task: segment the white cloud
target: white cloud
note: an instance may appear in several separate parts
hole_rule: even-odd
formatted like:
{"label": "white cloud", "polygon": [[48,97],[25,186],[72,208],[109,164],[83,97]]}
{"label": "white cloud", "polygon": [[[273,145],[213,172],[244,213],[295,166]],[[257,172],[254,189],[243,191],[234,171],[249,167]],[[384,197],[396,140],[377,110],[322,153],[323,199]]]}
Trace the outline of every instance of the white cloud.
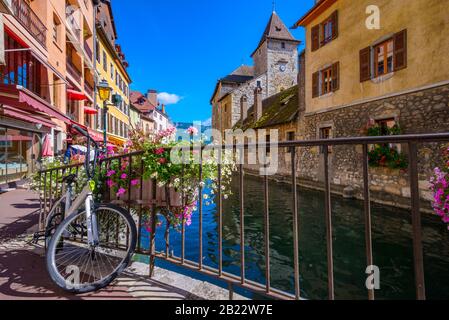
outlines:
{"label": "white cloud", "polygon": [[169,105],[177,104],[177,103],[183,98],[175,94],[171,94],[166,92],[162,92],[157,95],[158,99],[162,104]]}
{"label": "white cloud", "polygon": [[212,118],[210,118],[202,122],[202,125],[205,126],[211,126],[212,124]]}

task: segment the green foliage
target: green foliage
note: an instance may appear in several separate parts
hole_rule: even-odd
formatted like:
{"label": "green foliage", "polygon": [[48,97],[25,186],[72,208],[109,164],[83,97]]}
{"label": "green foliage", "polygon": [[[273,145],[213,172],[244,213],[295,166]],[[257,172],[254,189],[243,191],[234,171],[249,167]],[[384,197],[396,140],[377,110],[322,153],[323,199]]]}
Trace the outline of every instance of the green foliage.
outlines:
{"label": "green foliage", "polygon": [[374,149],[368,153],[369,163],[370,167],[388,167],[392,169],[406,169],[408,166],[408,162],[407,158],[404,154],[400,153],[394,148],[390,147],[390,146],[386,144],[384,145],[375,145]]}

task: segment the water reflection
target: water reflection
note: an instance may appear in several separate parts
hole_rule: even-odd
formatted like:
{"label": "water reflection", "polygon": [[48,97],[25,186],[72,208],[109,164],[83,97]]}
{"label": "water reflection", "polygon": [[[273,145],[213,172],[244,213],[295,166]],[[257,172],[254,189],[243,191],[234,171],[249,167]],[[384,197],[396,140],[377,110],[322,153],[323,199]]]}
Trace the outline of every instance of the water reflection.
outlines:
{"label": "water reflection", "polygon": [[[381,289],[376,292],[376,299],[414,299],[415,295],[410,213],[407,211],[373,204],[373,247],[374,263],[381,269]],[[363,208],[363,202],[332,197],[333,214],[335,291],[337,299],[367,299],[367,293],[365,287],[366,267]],[[327,299],[327,274],[326,235],[323,193],[300,188],[298,200],[300,209],[299,230],[301,289],[303,297],[311,299]],[[293,248],[292,201],[291,186],[272,182],[269,189],[270,205],[270,225],[271,283],[273,287],[294,293],[293,275]],[[245,241],[246,275],[248,279],[265,284],[265,254],[263,200],[263,185],[259,178],[245,177]],[[439,219],[426,215],[423,220],[426,283],[427,295],[430,299],[449,299],[449,247],[449,233]],[[238,181],[234,181],[234,193],[229,199],[224,201],[223,230],[223,270],[240,276],[240,211]],[[203,264],[218,268],[218,223],[216,205],[212,204],[204,207],[203,234]],[[186,258],[193,261],[199,261],[199,244],[198,213],[195,213],[192,225],[186,230]],[[178,257],[181,253],[181,235],[173,230],[170,235],[170,251]],[[158,230],[156,248],[162,251],[165,247],[163,227]],[[143,245],[148,247],[148,235],[143,234]]]}

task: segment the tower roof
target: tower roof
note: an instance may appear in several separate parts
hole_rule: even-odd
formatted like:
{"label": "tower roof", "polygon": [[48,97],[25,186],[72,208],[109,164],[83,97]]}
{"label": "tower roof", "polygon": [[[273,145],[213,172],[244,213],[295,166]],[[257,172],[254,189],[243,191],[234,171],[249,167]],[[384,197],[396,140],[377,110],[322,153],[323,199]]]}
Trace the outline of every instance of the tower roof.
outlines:
{"label": "tower roof", "polygon": [[255,51],[251,56],[255,53],[264,42],[268,39],[284,40],[288,41],[301,42],[296,39],[292,35],[289,30],[280,18],[274,10],[266,27],[261,39]]}

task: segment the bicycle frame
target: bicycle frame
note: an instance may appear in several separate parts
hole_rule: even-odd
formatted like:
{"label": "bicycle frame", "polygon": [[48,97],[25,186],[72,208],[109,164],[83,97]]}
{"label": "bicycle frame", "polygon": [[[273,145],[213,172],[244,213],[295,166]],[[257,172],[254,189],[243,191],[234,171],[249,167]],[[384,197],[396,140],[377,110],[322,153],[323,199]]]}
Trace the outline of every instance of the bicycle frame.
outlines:
{"label": "bicycle frame", "polygon": [[66,212],[66,216],[70,216],[75,213],[77,209],[81,207],[84,202],[85,205],[88,236],[88,242],[90,246],[98,246],[99,242],[98,230],[98,226],[96,216],[93,195],[92,191],[88,183],[84,188],[80,194],[73,202]]}

